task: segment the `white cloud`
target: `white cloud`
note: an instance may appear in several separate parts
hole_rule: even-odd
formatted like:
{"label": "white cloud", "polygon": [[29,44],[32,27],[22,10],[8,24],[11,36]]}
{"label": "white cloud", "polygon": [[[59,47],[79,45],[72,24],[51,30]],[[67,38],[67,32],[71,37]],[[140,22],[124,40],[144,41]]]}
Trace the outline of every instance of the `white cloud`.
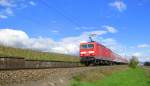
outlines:
{"label": "white cloud", "polygon": [[89,40],[88,36],[89,38],[89,34],[93,33],[97,34],[97,36],[103,35],[106,34],[104,31],[92,31],[90,32],[83,32],[80,36],[68,37],[62,39],[58,42],[57,43],[56,45],[58,46],[52,48],[52,51],[60,53],[70,54],[74,54],[78,55],[79,51],[79,45],[81,42],[85,42]]}
{"label": "white cloud", "polygon": [[[6,45],[9,46],[17,47],[22,48],[28,48],[35,49],[43,51],[48,51],[60,53],[71,54],[77,54],[79,50],[79,44],[81,41],[85,41],[88,40],[88,36],[89,32],[84,32],[82,35],[74,37],[68,37],[64,38],[59,41],[55,41],[50,38],[42,38],[44,37],[33,38],[29,37],[24,31],[11,29],[0,29],[0,44]],[[98,35],[101,35],[100,31]],[[92,31],[95,32],[97,31]]]}
{"label": "white cloud", "polygon": [[18,30],[5,29],[1,29],[0,32],[0,40],[1,44],[11,46],[20,47],[21,45],[21,48],[24,44],[24,42],[23,41],[28,39],[28,37],[25,32]]}
{"label": "white cloud", "polygon": [[[88,36],[90,35],[88,34],[94,33],[98,35],[96,36],[100,36],[108,33],[107,32],[107,31],[100,30],[98,31],[84,32],[80,35],[79,36],[69,37],[64,38],[59,41],[54,41],[53,39],[49,38],[37,37],[39,38],[32,38],[27,35],[24,31],[11,29],[0,29],[0,44],[1,44],[9,46],[24,48],[29,48],[45,51],[55,52],[59,53],[72,54],[78,54],[79,50],[79,43],[84,41],[88,41],[89,40]],[[104,43],[113,43],[112,41],[110,42],[109,39],[103,39]],[[56,32],[58,31],[53,31]]]}
{"label": "white cloud", "polygon": [[142,53],[138,52],[136,52],[131,55],[135,56],[140,57],[142,56]]}
{"label": "white cloud", "polygon": [[150,57],[141,57],[140,60],[141,61],[143,62],[150,61]]}
{"label": "white cloud", "polygon": [[11,15],[13,15],[13,10],[10,8],[6,8],[5,10],[6,14]]}
{"label": "white cloud", "polygon": [[139,61],[143,62],[148,61],[150,61],[150,58],[146,56],[144,56],[144,53],[140,52],[136,52],[132,54],[132,56],[136,56],[137,57]]}
{"label": "white cloud", "polygon": [[9,46],[17,47],[22,48],[29,48],[41,50],[45,50],[48,46],[48,43],[53,41],[50,40],[52,39],[46,38],[39,38],[41,37],[37,38],[29,38],[27,34],[24,32],[20,30],[6,29],[0,29],[0,44],[6,45]]}
{"label": "white cloud", "polygon": [[121,0],[117,0],[109,4],[110,6],[116,8],[117,10],[121,12],[127,9],[127,7],[125,3]]}
{"label": "white cloud", "polygon": [[114,33],[118,32],[117,29],[111,26],[105,25],[106,26],[102,26],[107,29],[107,31],[111,33]]}
{"label": "white cloud", "polygon": [[0,15],[0,19],[6,19],[7,17],[8,16],[2,15]]}
{"label": "white cloud", "polygon": [[136,47],[141,48],[149,48],[150,46],[150,45],[146,44],[141,44]]}
{"label": "white cloud", "polygon": [[59,33],[59,31],[57,30],[53,30],[50,32],[55,33]]}
{"label": "white cloud", "polygon": [[12,9],[8,7],[9,8],[6,8],[0,11],[0,19],[7,19],[9,17],[7,16],[12,16],[14,14]]}
{"label": "white cloud", "polygon": [[36,6],[36,3],[32,1],[29,1],[29,4],[33,6]]}
{"label": "white cloud", "polygon": [[[47,51],[60,53],[71,54],[78,54],[79,50],[79,43],[84,41],[88,41],[89,40],[88,38],[89,34],[94,33],[98,35],[96,36],[100,36],[103,35],[107,33],[107,31],[102,31],[104,30],[99,31],[83,32],[80,36],[68,37],[64,38],[59,41],[54,41],[53,39],[49,38],[37,37],[39,38],[32,38],[27,35],[24,31],[11,29],[0,29],[0,44],[6,45],[9,46],[24,48],[28,48],[35,49],[43,51]],[[112,43],[116,44],[112,41],[114,40],[108,39],[103,39],[104,43],[105,45],[105,43],[110,46],[112,45],[109,45],[109,43],[114,44]],[[58,31],[53,31],[56,32]]]}
{"label": "white cloud", "polygon": [[7,16],[13,15],[13,11],[12,8],[16,6],[15,5],[13,1],[14,0],[0,0],[0,5],[2,8],[0,12],[1,17],[0,18],[1,19],[5,19],[9,17]]}
{"label": "white cloud", "polygon": [[[86,27],[84,26],[80,27],[76,27],[75,30],[95,30],[96,29],[101,31],[97,31],[93,33],[100,34],[105,34],[109,32],[110,33],[114,33],[118,32],[116,28],[108,25],[104,25],[101,27]],[[106,30],[102,30],[99,29],[104,29]]]}
{"label": "white cloud", "polygon": [[[14,13],[14,9],[17,8],[24,8],[28,6],[26,5],[26,3],[27,5],[26,0],[0,0],[0,8],[1,6],[0,15],[0,19],[4,19],[8,18],[8,17],[13,15]],[[36,4],[32,1],[29,1],[29,4],[33,6]]]}
{"label": "white cloud", "polygon": [[139,60],[143,62],[146,61],[150,61],[150,58],[149,60],[145,58],[147,57],[150,57],[150,53],[149,49],[150,51],[149,47],[150,49],[149,44],[140,44],[135,46],[129,47],[127,47],[127,50],[128,54],[133,56],[137,56]]}
{"label": "white cloud", "polygon": [[7,7],[12,7],[15,6],[11,3],[13,3],[13,0],[0,0],[0,6]]}

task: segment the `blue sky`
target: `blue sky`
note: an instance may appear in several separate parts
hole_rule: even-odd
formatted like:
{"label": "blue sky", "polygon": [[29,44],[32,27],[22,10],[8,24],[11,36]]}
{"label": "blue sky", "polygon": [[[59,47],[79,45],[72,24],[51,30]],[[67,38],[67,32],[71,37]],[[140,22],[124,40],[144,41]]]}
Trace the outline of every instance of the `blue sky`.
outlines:
{"label": "blue sky", "polygon": [[[150,42],[149,38],[150,26],[149,21],[150,23],[150,0],[3,0],[1,1],[0,2],[0,29],[5,30],[3,29],[17,30],[15,31],[20,30],[26,34],[29,38],[36,39],[42,38],[42,39],[46,38],[51,40],[57,43],[68,38],[77,38],[83,36],[84,33],[91,33],[95,31],[106,31],[107,28],[107,34],[99,34],[96,38],[96,40],[102,42],[107,40],[105,39],[111,39],[114,43],[115,41],[115,46],[120,46],[126,48],[126,52],[122,52],[128,55],[147,56],[149,56],[150,50],[149,52],[150,46]],[[108,28],[113,28],[114,32],[109,31]],[[114,47],[112,46],[107,46],[110,47]],[[117,52],[117,48],[113,48],[116,49]]]}

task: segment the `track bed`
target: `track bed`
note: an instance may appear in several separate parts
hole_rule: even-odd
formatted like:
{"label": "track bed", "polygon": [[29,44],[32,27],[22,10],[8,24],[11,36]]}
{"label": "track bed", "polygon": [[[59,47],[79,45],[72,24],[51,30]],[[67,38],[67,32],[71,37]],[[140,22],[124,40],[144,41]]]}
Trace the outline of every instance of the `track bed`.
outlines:
{"label": "track bed", "polygon": [[3,71],[5,70],[1,71],[0,72],[0,86],[68,86],[68,82],[69,83],[71,78],[76,75],[80,73],[83,73],[87,71],[98,70],[96,69],[101,70],[108,70],[106,71],[114,69],[119,70],[117,69],[122,69],[127,66],[100,66],[98,67],[85,67],[69,68],[59,68],[43,69],[35,69],[21,70],[17,70],[9,71],[11,70]]}

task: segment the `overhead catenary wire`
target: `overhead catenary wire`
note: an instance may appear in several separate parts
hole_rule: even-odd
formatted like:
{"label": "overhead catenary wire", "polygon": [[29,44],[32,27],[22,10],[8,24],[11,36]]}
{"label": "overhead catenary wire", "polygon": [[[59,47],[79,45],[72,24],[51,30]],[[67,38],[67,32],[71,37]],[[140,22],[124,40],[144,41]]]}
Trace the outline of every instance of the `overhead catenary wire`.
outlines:
{"label": "overhead catenary wire", "polygon": [[[82,25],[79,24],[69,17],[64,14],[64,13],[59,10],[60,9],[56,7],[50,4],[49,4],[44,0],[40,0],[41,3],[45,6],[50,9],[52,9],[56,12],[67,20],[78,28],[81,29],[82,29]],[[91,32],[90,35],[92,34]],[[96,34],[95,33],[95,35],[96,35]]]}
{"label": "overhead catenary wire", "polygon": [[55,10],[55,12],[56,12],[67,20],[71,23],[78,27],[79,28],[82,26],[76,22],[69,17],[67,16],[63,13],[56,7],[55,7],[50,4],[49,4],[44,0],[40,0],[41,3],[48,8],[51,9]]}

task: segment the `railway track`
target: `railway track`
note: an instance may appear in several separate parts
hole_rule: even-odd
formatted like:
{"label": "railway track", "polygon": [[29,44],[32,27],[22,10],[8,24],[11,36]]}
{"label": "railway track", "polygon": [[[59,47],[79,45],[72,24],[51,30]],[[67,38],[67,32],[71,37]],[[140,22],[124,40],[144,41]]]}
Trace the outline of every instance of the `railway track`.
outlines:
{"label": "railway track", "polygon": [[75,62],[59,61],[50,61],[34,60],[27,60],[23,58],[9,57],[0,57],[0,70],[15,70],[30,69],[42,69],[57,68],[69,68],[82,67],[86,67],[82,65],[81,66],[80,62]]}

